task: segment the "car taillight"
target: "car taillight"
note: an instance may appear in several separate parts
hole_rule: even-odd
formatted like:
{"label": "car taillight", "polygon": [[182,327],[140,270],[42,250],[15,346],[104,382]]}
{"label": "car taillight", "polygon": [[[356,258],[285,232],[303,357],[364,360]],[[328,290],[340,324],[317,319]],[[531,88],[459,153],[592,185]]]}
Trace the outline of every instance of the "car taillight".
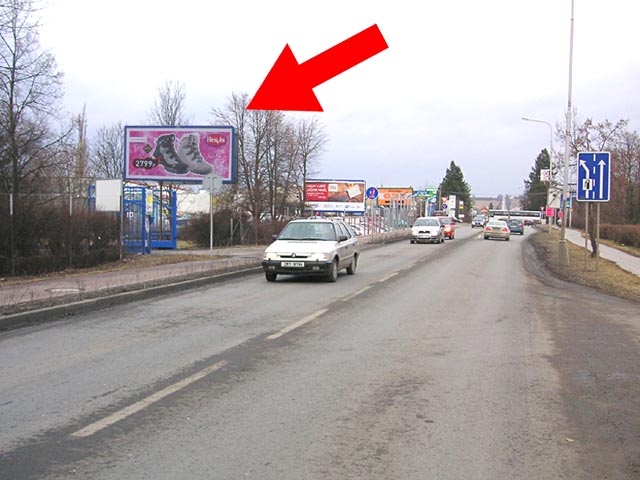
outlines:
{"label": "car taillight", "polygon": [[503,227],[502,231],[506,233],[510,232],[509,228],[505,227]]}
{"label": "car taillight", "polygon": [[445,231],[450,231],[451,229],[451,227],[447,225],[446,227],[445,225]]}
{"label": "car taillight", "polygon": [[486,226],[485,231],[490,232],[492,230],[491,227],[487,227]]}

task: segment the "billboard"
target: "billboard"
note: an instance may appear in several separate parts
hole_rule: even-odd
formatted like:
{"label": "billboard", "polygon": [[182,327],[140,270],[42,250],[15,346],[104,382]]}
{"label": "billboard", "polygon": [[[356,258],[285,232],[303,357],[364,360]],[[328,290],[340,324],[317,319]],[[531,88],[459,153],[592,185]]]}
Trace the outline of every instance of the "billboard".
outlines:
{"label": "billboard", "polygon": [[410,187],[403,187],[395,188],[379,187],[378,206],[390,206],[395,203],[398,206],[407,206],[411,205],[411,197],[413,194],[413,189]]}
{"label": "billboard", "polygon": [[365,198],[366,184],[364,180],[307,180],[305,183],[305,193],[306,205],[315,211],[338,212],[358,212],[360,213],[365,211]]}
{"label": "billboard", "polygon": [[126,126],[125,131],[124,173],[127,180],[150,180],[183,183],[190,182],[201,183],[205,175],[214,174],[222,178],[223,183],[234,183],[236,174],[235,157],[235,133],[233,127],[223,126],[182,127],[144,126]]}

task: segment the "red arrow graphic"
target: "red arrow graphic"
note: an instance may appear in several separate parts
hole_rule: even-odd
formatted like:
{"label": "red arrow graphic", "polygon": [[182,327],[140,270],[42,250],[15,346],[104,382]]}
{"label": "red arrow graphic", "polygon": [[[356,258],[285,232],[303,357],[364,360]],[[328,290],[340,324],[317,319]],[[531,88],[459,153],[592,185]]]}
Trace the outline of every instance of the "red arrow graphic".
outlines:
{"label": "red arrow graphic", "polygon": [[324,111],[312,89],[388,48],[389,47],[376,24],[368,28],[301,64],[298,63],[290,48],[288,43],[246,109],[251,110],[281,110],[304,111]]}

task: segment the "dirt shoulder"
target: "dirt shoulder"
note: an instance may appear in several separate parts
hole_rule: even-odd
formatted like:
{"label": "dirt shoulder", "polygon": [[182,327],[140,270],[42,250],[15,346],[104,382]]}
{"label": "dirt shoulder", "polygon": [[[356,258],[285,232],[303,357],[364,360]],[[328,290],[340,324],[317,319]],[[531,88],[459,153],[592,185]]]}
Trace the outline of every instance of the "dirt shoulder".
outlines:
{"label": "dirt shoulder", "polygon": [[567,241],[570,262],[569,266],[561,266],[559,259],[559,248],[560,232],[555,230],[550,233],[543,231],[539,231],[531,237],[531,243],[541,264],[553,275],[563,280],[579,284],[602,292],[611,295],[640,303],[640,280],[638,276],[624,270],[613,262],[600,258],[598,264],[598,268],[596,272],[596,260],[585,254],[585,249]]}

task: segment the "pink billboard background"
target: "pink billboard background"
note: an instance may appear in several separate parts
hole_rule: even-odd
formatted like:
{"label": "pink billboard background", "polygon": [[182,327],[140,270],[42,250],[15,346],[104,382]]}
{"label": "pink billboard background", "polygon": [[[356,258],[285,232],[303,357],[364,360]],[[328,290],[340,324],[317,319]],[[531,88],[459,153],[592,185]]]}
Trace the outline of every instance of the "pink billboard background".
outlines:
{"label": "pink billboard background", "polygon": [[234,148],[234,127],[156,127],[125,127],[125,179],[134,180],[151,180],[181,182],[201,182],[206,175],[214,174],[222,178],[223,183],[233,183],[235,179]]}

